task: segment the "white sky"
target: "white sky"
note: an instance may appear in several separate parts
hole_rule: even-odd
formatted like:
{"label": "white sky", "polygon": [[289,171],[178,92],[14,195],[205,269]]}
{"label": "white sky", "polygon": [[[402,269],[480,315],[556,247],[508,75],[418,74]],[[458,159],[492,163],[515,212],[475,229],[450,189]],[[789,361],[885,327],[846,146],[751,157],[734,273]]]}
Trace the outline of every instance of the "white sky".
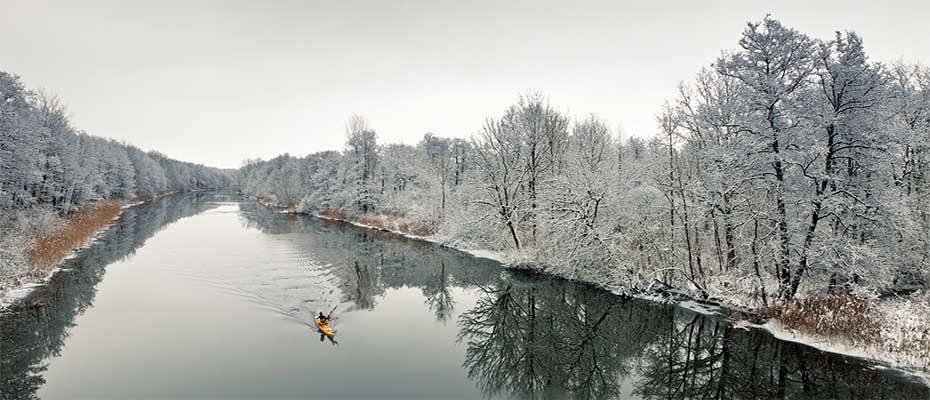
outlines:
{"label": "white sky", "polygon": [[930,1],[717,1],[528,1],[514,2],[478,1],[152,1],[82,1],[0,0],[0,69],[20,75],[29,88],[44,88],[59,94],[70,108],[76,126],[90,133],[132,142],[144,149],[156,149],[172,157],[222,167],[238,167],[246,157],[268,158],[286,152],[296,155],[343,147],[345,122],[353,112],[367,117],[383,142],[416,143],[427,130],[443,136],[467,137],[478,130],[486,117],[498,115],[522,93],[538,91],[548,95],[555,106],[572,116],[601,115],[614,127],[623,126],[626,135],[650,136],[656,131],[654,116],[664,101],[674,96],[678,82],[689,79],[726,49],[734,49],[747,20],[757,20],[770,13],[787,25],[818,38],[829,38],[834,30],[854,30],[862,35],[872,60],[930,63]]}

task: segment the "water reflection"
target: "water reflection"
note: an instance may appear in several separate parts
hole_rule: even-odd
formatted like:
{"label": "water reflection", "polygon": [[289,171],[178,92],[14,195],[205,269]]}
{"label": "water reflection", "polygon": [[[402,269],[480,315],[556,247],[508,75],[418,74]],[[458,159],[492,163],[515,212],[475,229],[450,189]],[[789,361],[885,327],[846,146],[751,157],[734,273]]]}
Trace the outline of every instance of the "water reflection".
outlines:
{"label": "water reflection", "polygon": [[335,337],[333,336],[329,336],[321,332],[320,331],[319,338],[320,342],[323,342],[328,340],[332,345],[337,345],[339,344]]}
{"label": "water reflection", "polygon": [[[190,338],[190,331],[170,338],[176,342],[189,342],[207,372],[214,368],[231,380],[219,382],[196,371],[183,371],[190,385],[168,393],[155,386],[142,394],[238,394],[277,390],[285,398],[331,389],[343,397],[408,397],[413,394],[432,393],[437,397],[636,399],[912,399],[928,399],[929,388],[891,371],[876,370],[857,360],[822,353],[801,345],[779,341],[764,332],[738,329],[719,319],[685,310],[619,297],[585,285],[501,268],[497,263],[431,244],[340,223],[278,214],[244,201],[235,214],[244,230],[218,237],[211,245],[224,251],[197,253],[176,263],[165,263],[156,254],[148,261],[169,273],[208,284],[200,300],[230,303],[221,313],[178,320],[188,324],[226,322],[221,342],[206,335]],[[2,398],[31,398],[44,383],[43,375],[50,357],[59,355],[76,316],[91,307],[106,265],[132,254],[162,227],[181,218],[199,213],[218,205],[209,194],[174,196],[127,212],[119,224],[102,237],[98,244],[71,263],[81,267],[59,277],[39,300],[40,306],[21,309],[0,317],[2,329]],[[322,335],[318,344],[312,316],[338,306],[336,329],[344,328],[333,341]],[[185,231],[188,236],[237,226],[233,219],[200,217],[205,222]],[[145,364],[156,376],[172,375],[172,362]],[[69,383],[51,379],[44,392],[59,393]],[[242,302],[227,301],[211,290],[240,297]],[[99,323],[84,336],[99,334],[108,327]],[[255,353],[230,351],[233,346],[255,348]],[[85,392],[107,392],[119,385],[89,389]],[[94,359],[83,359],[91,373],[96,373]],[[281,340],[299,330],[299,342]],[[161,348],[152,351],[152,361],[161,361]],[[168,354],[188,356],[183,346]],[[179,382],[167,377],[158,384],[175,385]],[[162,318],[184,311],[167,309]],[[322,353],[328,358],[325,364],[315,362]],[[96,312],[102,309],[105,297],[101,294]],[[114,379],[136,378],[135,372]],[[138,387],[128,387],[125,393],[134,394]],[[132,303],[130,295],[117,300]],[[350,385],[339,381],[351,375]]]}
{"label": "water reflection", "polygon": [[2,349],[0,360],[0,395],[5,399],[35,398],[37,389],[45,383],[42,374],[47,368],[46,360],[50,357],[59,356],[75,317],[93,305],[97,285],[104,277],[107,265],[130,256],[162,228],[182,218],[198,214],[217,206],[215,194],[200,192],[173,195],[145,205],[126,209],[118,223],[102,235],[94,245],[66,263],[67,272],[56,275],[46,288],[37,293],[28,306],[12,309],[0,316],[0,342]]}
{"label": "water reflection", "polygon": [[927,388],[904,377],[876,371],[856,360],[824,353],[792,342],[780,341],[763,332],[737,329],[719,320],[679,310],[672,310],[664,315],[665,321],[656,343],[644,349],[640,381],[636,382],[634,393],[646,399],[768,399],[772,398],[809,399],[910,399],[927,398],[929,393]]}
{"label": "water reflection", "polygon": [[[499,278],[501,271],[499,265],[489,260],[472,258],[462,253],[390,233],[364,229],[346,223],[308,218],[288,218],[250,203],[242,203],[241,208],[241,221],[246,227],[256,229],[266,234],[286,236],[303,256],[319,268],[324,268],[328,281],[334,286],[328,290],[340,295],[339,301],[350,305],[342,311],[375,310],[386,289],[408,287],[420,288],[424,301],[439,321],[447,321],[456,309],[452,288],[468,289],[492,284]],[[296,312],[304,319],[310,319],[318,310],[302,309]],[[317,308],[316,303],[304,303]]]}
{"label": "water reflection", "polygon": [[656,340],[657,322],[649,307],[626,307],[626,300],[595,291],[580,285],[568,285],[556,280],[536,276],[533,280],[514,279],[498,288],[483,288],[484,294],[475,308],[463,314],[460,320],[460,340],[467,342],[465,365],[470,378],[476,380],[489,397],[502,394],[531,398],[543,398],[571,396],[582,398],[611,398],[619,395],[622,377],[629,374],[640,350]]}
{"label": "water reflection", "polygon": [[446,262],[441,260],[439,270],[430,273],[423,291],[426,298],[426,302],[431,310],[435,313],[437,320],[444,323],[448,320],[455,308],[455,301],[453,295],[451,277],[446,268]]}
{"label": "water reflection", "polygon": [[926,399],[930,393],[927,387],[906,377],[885,371],[877,371],[853,359],[824,353],[795,343],[779,341],[763,331],[737,329],[721,320],[675,307],[660,306],[613,296],[596,289],[544,277],[512,275],[497,287],[483,288],[477,307],[461,315],[459,340],[467,343],[465,366],[471,379],[475,380],[489,397],[606,399],[611,398],[674,399]]}

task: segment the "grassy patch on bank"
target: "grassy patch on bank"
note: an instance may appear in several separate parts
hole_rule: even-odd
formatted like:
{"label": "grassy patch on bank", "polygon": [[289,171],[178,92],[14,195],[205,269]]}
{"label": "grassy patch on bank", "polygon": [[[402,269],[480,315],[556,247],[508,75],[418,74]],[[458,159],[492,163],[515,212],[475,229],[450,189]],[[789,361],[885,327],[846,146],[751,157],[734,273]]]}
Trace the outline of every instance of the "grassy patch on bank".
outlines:
{"label": "grassy patch on bank", "polygon": [[372,214],[368,213],[357,216],[351,217],[342,209],[325,209],[319,212],[320,216],[327,218],[338,220],[355,222],[359,224],[394,232],[399,232],[405,234],[424,237],[434,235],[436,231],[432,224],[421,221],[413,221],[404,217],[380,214]]}
{"label": "grassy patch on bank", "polygon": [[327,218],[339,220],[347,220],[347,215],[345,211],[341,209],[325,209],[320,212],[319,215]]}
{"label": "grassy patch on bank", "polygon": [[84,246],[99,231],[108,225],[121,211],[121,203],[114,201],[102,201],[93,205],[85,207],[70,215],[61,227],[44,233],[38,238],[31,254],[31,261],[33,265],[32,275],[36,277],[42,277],[75,249]]}
{"label": "grassy patch on bank", "polygon": [[836,340],[868,352],[880,352],[884,354],[905,364],[930,370],[930,290],[910,296],[889,301],[865,299],[850,295],[815,296],[807,299],[769,308],[766,313],[786,328],[808,335]]}
{"label": "grassy patch on bank", "polygon": [[768,311],[769,316],[778,320],[787,328],[809,334],[832,337],[842,337],[855,344],[873,345],[880,340],[881,328],[880,314],[874,305],[869,301],[848,295],[838,295],[836,296],[816,296],[805,300],[772,307]]}

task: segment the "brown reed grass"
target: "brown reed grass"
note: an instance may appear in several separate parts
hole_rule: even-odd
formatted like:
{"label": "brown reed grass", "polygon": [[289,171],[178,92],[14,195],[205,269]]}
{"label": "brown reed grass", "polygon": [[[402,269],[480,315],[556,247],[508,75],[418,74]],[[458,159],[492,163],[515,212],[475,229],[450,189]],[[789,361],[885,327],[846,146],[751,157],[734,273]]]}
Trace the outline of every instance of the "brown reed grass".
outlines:
{"label": "brown reed grass", "polygon": [[328,218],[339,220],[347,220],[347,215],[345,211],[341,209],[323,209],[318,215]]}
{"label": "brown reed grass", "polygon": [[855,344],[869,345],[880,343],[882,334],[881,319],[881,313],[870,301],[850,295],[834,295],[830,296],[817,296],[801,301],[797,301],[772,307],[767,310],[769,317],[777,319],[786,327],[806,333],[830,337],[844,338]]}
{"label": "brown reed grass", "polygon": [[33,266],[33,275],[37,277],[45,276],[51,269],[74,250],[83,246],[99,231],[105,227],[121,213],[121,205],[117,201],[99,201],[95,205],[86,206],[69,216],[64,225],[57,229],[43,234],[39,237],[34,248],[31,253],[31,259]]}

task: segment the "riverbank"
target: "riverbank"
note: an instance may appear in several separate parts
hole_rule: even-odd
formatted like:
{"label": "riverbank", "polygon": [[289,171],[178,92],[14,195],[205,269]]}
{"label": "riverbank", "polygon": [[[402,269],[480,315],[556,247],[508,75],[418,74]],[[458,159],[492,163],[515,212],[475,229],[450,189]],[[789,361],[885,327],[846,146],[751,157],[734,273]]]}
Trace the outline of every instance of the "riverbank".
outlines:
{"label": "riverbank", "polygon": [[[419,235],[400,228],[412,224],[401,219],[367,215],[363,218],[353,218],[343,212],[326,211],[315,214],[282,209],[278,211],[306,215],[322,219],[343,222],[363,228],[393,233],[417,240],[427,241],[483,258],[495,260],[509,268],[529,269],[569,280],[592,284],[615,294],[675,305],[697,312],[726,318],[742,328],[765,330],[780,339],[794,341],[827,352],[865,359],[888,367],[900,369],[921,377],[930,384],[930,293],[925,291],[912,294],[913,298],[899,298],[889,301],[876,299],[857,310],[844,303],[836,309],[823,307],[815,313],[808,313],[804,319],[795,317],[799,310],[811,310],[816,299],[806,299],[779,309],[756,309],[743,305],[697,299],[684,290],[658,285],[645,290],[600,284],[579,279],[542,268],[535,268],[533,260],[524,253],[459,248],[434,235]],[[268,208],[279,209],[272,204],[262,204]]]}
{"label": "riverbank", "polygon": [[62,269],[63,263],[93,245],[99,236],[112,227],[114,223],[120,219],[125,209],[148,203],[153,200],[174,194],[179,191],[171,190],[129,200],[103,200],[84,207],[66,217],[61,217],[49,210],[39,209],[25,210],[12,217],[7,221],[0,221],[5,224],[3,243],[0,243],[5,257],[2,274],[0,272],[0,311],[27,300],[39,289],[47,285]]}
{"label": "riverbank", "polygon": [[[516,258],[503,252],[499,252],[483,249],[467,249],[450,245],[434,237],[434,233],[424,228],[415,228],[416,230],[401,229],[412,225],[400,220],[383,217],[369,217],[357,220],[350,219],[345,213],[326,211],[316,214],[283,210],[279,212],[310,216],[326,220],[343,222],[363,228],[396,234],[409,238],[433,243],[478,257],[495,261],[512,268]],[[267,207],[277,209],[277,207],[261,204]]]}
{"label": "riverbank", "polygon": [[[223,195],[180,194],[129,210],[90,248],[65,263],[64,270],[36,298],[42,306],[16,308],[2,315],[4,359],[0,397],[137,397],[268,396],[295,397],[350,373],[378,387],[348,382],[326,394],[366,398],[382,396],[402,377],[418,377],[395,394],[400,397],[418,396],[461,398],[539,397],[542,382],[555,396],[648,398],[648,394],[624,396],[637,387],[660,388],[663,393],[749,393],[762,397],[857,398],[927,398],[930,389],[913,377],[869,363],[782,341],[762,331],[737,329],[718,317],[696,314],[686,309],[621,297],[589,285],[535,273],[505,272],[500,264],[428,243],[344,223],[279,213],[247,201],[236,204]],[[312,316],[337,305],[337,347],[312,328]],[[239,386],[215,377],[250,376]],[[385,333],[378,329],[392,324],[415,328]],[[193,363],[179,375],[176,360],[189,360]],[[508,373],[484,375],[502,364]],[[321,357],[332,359],[327,365],[306,362]],[[145,384],[108,385],[115,380]],[[407,356],[405,363],[389,363]]]}

